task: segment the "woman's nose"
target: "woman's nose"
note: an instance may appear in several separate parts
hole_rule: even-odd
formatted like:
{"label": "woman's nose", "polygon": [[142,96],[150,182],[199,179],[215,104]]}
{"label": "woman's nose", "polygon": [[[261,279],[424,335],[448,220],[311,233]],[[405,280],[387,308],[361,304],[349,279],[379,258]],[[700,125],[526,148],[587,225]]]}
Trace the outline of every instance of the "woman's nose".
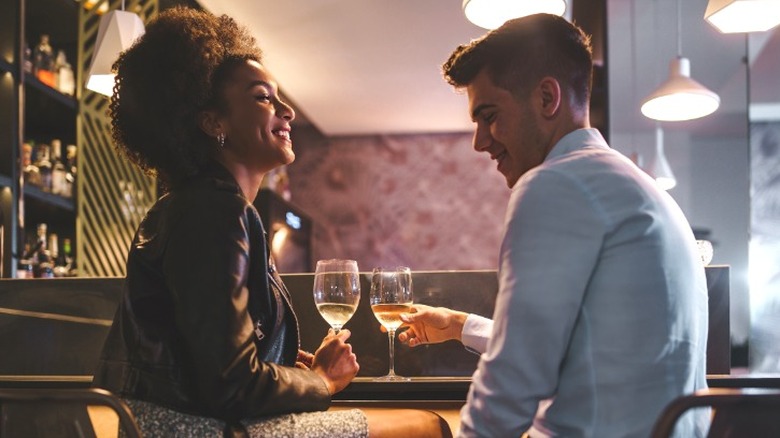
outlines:
{"label": "woman's nose", "polygon": [[277,116],[286,120],[290,121],[294,120],[295,116],[295,112],[291,106],[284,102],[278,99],[276,110]]}

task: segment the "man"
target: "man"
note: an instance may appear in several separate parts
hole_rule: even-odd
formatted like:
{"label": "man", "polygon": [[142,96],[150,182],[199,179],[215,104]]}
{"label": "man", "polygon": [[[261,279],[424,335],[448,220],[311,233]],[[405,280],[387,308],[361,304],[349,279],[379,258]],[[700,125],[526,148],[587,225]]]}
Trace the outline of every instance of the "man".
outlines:
{"label": "man", "polygon": [[[498,270],[499,288],[492,323],[448,309],[423,308],[404,317],[411,329],[400,338],[412,345],[461,337],[474,349],[483,350],[461,417],[460,436],[518,437],[530,427],[529,436],[647,437],[662,408],[677,396],[705,388],[705,355],[707,331],[707,293],[704,273],[689,224],[673,199],[624,156],[609,148],[602,136],[588,124],[592,63],[589,39],[581,30],[560,17],[542,14],[510,21],[476,41],[456,49],[443,67],[447,82],[468,93],[469,110],[475,125],[474,150],[489,153],[511,189]],[[677,429],[681,437],[700,434],[707,415],[684,416]],[[553,399],[546,412],[534,418],[541,400]],[[474,326],[482,325],[487,335],[474,334]]]}

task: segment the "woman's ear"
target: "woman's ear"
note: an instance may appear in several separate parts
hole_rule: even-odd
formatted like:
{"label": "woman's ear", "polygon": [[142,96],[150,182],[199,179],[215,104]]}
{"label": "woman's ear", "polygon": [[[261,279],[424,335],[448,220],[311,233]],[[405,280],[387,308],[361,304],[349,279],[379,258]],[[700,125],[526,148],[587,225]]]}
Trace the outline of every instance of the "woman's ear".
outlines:
{"label": "woman's ear", "polygon": [[198,122],[200,129],[210,137],[216,138],[219,134],[224,134],[224,128],[215,111],[211,110],[203,110],[198,115]]}
{"label": "woman's ear", "polygon": [[562,99],[560,83],[554,77],[543,77],[538,86],[540,91],[541,101],[541,114],[546,118],[550,118],[555,116],[560,108]]}

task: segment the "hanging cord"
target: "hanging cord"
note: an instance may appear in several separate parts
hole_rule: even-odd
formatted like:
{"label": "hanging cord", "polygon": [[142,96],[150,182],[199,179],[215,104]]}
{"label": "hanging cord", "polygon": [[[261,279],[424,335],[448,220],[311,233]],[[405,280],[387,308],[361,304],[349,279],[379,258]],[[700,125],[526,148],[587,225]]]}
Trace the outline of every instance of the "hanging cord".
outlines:
{"label": "hanging cord", "polygon": [[681,4],[680,0],[677,0],[677,52],[678,58],[682,58],[681,29]]}
{"label": "hanging cord", "polygon": [[631,116],[631,134],[632,154],[631,158],[637,166],[641,168],[641,161],[639,153],[637,150],[636,140],[637,118],[636,112],[641,103],[637,106],[636,89],[637,76],[636,58],[637,44],[636,40],[635,5],[635,0],[631,0],[630,5],[630,27],[631,31],[630,35],[631,69],[631,103],[632,107]]}

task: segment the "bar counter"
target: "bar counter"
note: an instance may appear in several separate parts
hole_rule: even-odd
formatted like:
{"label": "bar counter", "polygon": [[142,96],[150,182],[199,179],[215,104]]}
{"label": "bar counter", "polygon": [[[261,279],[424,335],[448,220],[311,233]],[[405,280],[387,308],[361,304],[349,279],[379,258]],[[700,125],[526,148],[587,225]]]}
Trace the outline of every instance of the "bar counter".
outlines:
{"label": "bar counter", "polygon": [[[121,293],[123,278],[70,279],[20,280],[0,280],[0,349],[3,353],[0,363],[0,387],[88,387]],[[411,382],[390,383],[372,381],[374,377],[384,375],[388,369],[388,340],[371,312],[367,297],[370,287],[368,272],[361,275],[362,297],[356,313],[344,327],[352,331],[351,343],[361,365],[361,370],[356,381],[334,398],[338,401],[421,401],[465,401],[471,377],[479,357],[467,351],[456,341],[411,348],[396,342],[396,373],[412,378]],[[490,317],[498,285],[495,271],[415,271],[413,277],[416,303],[449,307]],[[728,267],[717,266],[706,268],[710,297],[710,320],[707,367],[711,386],[720,387],[739,386],[778,387],[779,376],[733,376],[730,369]],[[314,352],[329,327],[318,313],[312,297],[313,274],[283,274],[283,278],[291,293],[301,329],[301,347]]]}

